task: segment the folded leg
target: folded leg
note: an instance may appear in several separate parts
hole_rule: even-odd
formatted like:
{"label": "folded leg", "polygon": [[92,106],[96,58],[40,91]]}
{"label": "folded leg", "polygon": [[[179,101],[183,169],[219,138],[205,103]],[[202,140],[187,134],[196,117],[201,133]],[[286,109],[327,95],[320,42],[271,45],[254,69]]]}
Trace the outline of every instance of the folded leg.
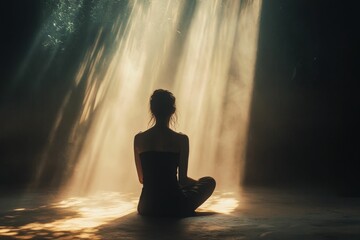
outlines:
{"label": "folded leg", "polygon": [[216,185],[216,181],[211,177],[203,177],[198,180],[194,185],[184,187],[182,190],[188,202],[188,205],[191,210],[195,210],[197,208],[202,204],[210,197],[214,190]]}

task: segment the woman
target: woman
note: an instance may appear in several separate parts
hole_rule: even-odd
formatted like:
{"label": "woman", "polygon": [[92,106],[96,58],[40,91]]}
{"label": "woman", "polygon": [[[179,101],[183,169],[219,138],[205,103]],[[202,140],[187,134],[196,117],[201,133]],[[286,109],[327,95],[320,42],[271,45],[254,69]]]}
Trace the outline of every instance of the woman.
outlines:
{"label": "woman", "polygon": [[146,131],[135,135],[134,144],[135,162],[139,180],[143,185],[138,207],[139,214],[147,216],[191,216],[197,208],[208,199],[213,192],[216,184],[214,179],[210,177],[203,177],[197,181],[187,176],[188,167],[189,145],[189,140],[187,136],[173,131],[169,126],[174,120],[176,108],[175,103],[175,98],[172,93],[166,90],[159,89],[154,91],[150,99],[150,107],[152,118],[155,122],[154,126]]}

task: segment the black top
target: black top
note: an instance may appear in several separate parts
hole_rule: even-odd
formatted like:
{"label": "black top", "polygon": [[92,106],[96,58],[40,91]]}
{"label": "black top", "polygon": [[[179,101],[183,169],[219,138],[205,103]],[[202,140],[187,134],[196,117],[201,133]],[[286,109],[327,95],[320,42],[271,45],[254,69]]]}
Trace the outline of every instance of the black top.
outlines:
{"label": "black top", "polygon": [[143,172],[143,189],[152,191],[167,190],[172,190],[178,188],[177,173],[177,169],[179,161],[179,153],[169,152],[148,151],[140,154],[140,158]]}
{"label": "black top", "polygon": [[187,203],[186,198],[179,186],[177,178],[177,171],[179,164],[179,160],[180,154],[175,152],[147,151],[139,154],[143,173],[143,187],[138,206],[138,212],[143,215],[162,216],[172,216],[181,215],[187,212]]}

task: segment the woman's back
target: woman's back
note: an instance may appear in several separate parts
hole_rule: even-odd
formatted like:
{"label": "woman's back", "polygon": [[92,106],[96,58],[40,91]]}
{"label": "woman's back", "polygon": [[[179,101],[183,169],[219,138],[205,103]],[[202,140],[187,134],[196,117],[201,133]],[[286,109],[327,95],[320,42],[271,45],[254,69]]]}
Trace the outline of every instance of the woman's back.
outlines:
{"label": "woman's back", "polygon": [[143,187],[138,206],[138,212],[143,215],[158,216],[186,216],[193,213],[195,209],[203,203],[212,193],[215,187],[215,180],[210,177],[201,178],[197,181],[187,176],[189,149],[189,140],[187,136],[183,134],[174,132],[169,128],[169,124],[173,118],[176,109],[175,102],[175,97],[168,91],[160,89],[155,91],[150,99],[150,108],[155,125],[151,128],[144,132],[137,134],[134,139],[134,152],[136,168],[138,173],[139,180]]}
{"label": "woman's back", "polygon": [[136,136],[137,145],[136,145],[138,153],[149,151],[175,152],[180,153],[181,149],[182,142],[185,135],[175,132],[168,128],[152,127],[146,131],[138,134]]}
{"label": "woman's back", "polygon": [[146,215],[171,216],[184,214],[187,210],[185,195],[183,193],[177,181],[177,170],[179,158],[179,153],[160,151],[148,151],[140,153],[140,157],[143,174],[143,187],[138,206],[138,210],[141,214]]}
{"label": "woman's back", "polygon": [[146,192],[150,191],[155,192],[160,192],[164,190],[175,190],[179,188],[177,178],[177,170],[179,159],[179,153],[172,152],[158,151],[148,151],[140,153],[140,158],[142,167],[143,175],[143,187]]}

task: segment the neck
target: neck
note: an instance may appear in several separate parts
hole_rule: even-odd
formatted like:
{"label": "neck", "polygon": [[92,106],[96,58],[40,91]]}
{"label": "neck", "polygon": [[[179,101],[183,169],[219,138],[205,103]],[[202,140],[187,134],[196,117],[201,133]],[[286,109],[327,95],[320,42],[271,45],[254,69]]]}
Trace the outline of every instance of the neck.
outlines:
{"label": "neck", "polygon": [[167,121],[161,121],[157,120],[154,126],[154,127],[159,128],[169,128],[169,122]]}

